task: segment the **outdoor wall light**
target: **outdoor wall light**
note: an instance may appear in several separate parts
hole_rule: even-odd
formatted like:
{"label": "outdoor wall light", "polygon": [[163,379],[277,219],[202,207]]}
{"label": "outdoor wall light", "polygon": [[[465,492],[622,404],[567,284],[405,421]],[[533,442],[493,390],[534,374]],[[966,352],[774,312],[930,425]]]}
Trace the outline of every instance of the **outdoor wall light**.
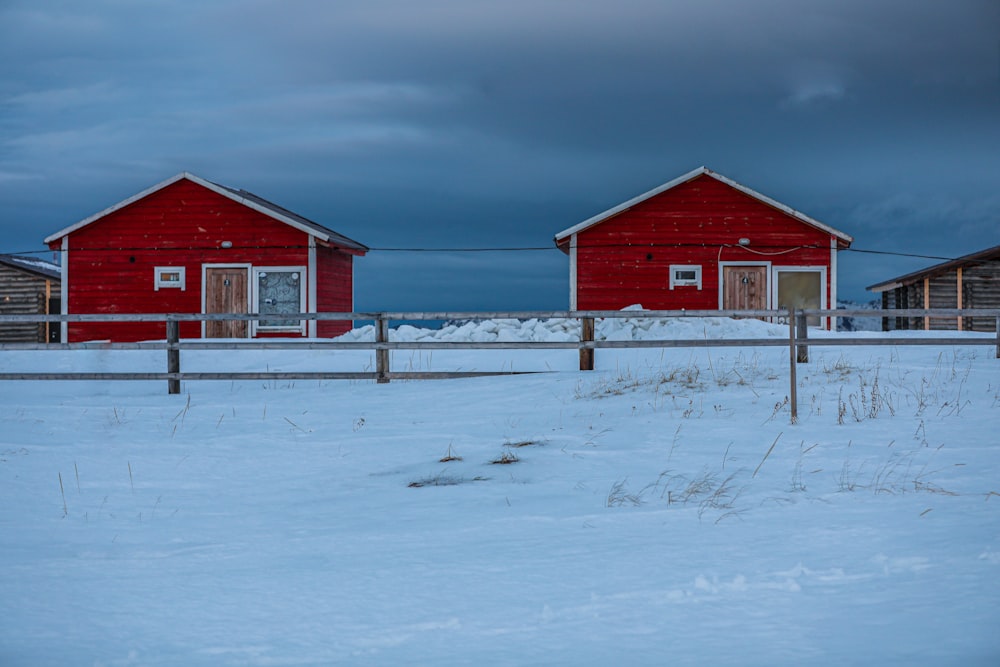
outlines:
{"label": "outdoor wall light", "polygon": [[750,244],[750,239],[745,237],[738,239],[739,246],[749,246]]}
{"label": "outdoor wall light", "polygon": [[222,241],[220,245],[221,245],[221,247],[225,249],[232,248],[233,244],[231,241]]}

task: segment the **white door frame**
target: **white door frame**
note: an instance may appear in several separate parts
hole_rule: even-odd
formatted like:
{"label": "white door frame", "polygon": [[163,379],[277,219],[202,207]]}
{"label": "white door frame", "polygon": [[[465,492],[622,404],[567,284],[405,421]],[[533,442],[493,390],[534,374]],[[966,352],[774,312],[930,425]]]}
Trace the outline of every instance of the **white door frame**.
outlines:
{"label": "white door frame", "polygon": [[[203,263],[201,266],[201,313],[206,315],[207,295],[206,285],[207,275],[207,269],[225,268],[238,269],[245,269],[247,274],[246,283],[247,294],[246,292],[247,312],[248,314],[252,312],[253,308],[251,301],[250,285],[252,264],[248,263]],[[206,321],[201,321],[201,337],[206,338]],[[250,326],[248,321],[247,334],[247,338],[250,338],[253,327]]]}
{"label": "white door frame", "polygon": [[[300,312],[315,312],[315,309],[307,310],[307,299],[305,282],[308,278],[308,267],[300,265],[294,266],[270,266],[256,265],[250,268],[250,278],[249,287],[250,299],[248,303],[248,312],[255,314],[260,314],[258,277],[261,272],[286,272],[299,274],[300,290],[300,303],[299,308]],[[289,334],[295,332],[305,337],[308,331],[306,322],[315,322],[315,320],[302,321],[295,327],[285,327],[274,329],[265,329],[265,332],[271,332]],[[255,320],[250,323],[251,337],[256,337],[260,331],[260,320]]]}
{"label": "white door frame", "polygon": [[[717,270],[718,274],[718,310],[724,310],[724,283],[723,276],[725,267],[743,266],[766,267],[765,277],[768,282],[773,283],[772,276],[772,266],[770,261],[718,261],[718,266]],[[770,284],[765,286],[766,302],[766,309],[772,309]]]}
{"label": "white door frame", "polygon": [[[778,272],[820,272],[820,309],[827,309],[827,282],[828,276],[827,267],[823,265],[804,265],[802,266],[775,266],[772,270],[772,280],[771,297],[775,308],[780,307],[778,299]],[[825,317],[821,319],[821,327],[825,329],[829,327],[829,318]]]}

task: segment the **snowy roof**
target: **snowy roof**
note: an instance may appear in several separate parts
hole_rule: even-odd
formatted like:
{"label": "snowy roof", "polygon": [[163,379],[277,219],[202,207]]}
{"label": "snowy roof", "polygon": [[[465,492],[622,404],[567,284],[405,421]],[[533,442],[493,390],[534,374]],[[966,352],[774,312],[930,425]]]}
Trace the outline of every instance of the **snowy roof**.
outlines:
{"label": "snowy roof", "polygon": [[183,179],[196,183],[225,197],[302,231],[334,246],[368,252],[367,247],[315,222],[303,217],[245,190],[239,190],[211,182],[187,172],[182,172],[106,209],[57,232],[45,238],[44,242],[48,244],[61,238],[113,212],[125,207]]}
{"label": "snowy roof", "polygon": [[45,277],[56,279],[61,279],[61,267],[57,264],[36,258],[11,255],[0,255],[0,263],[15,268],[41,275]]}
{"label": "snowy roof", "polygon": [[1000,245],[999,245],[938,264],[879,283],[866,287],[867,291],[882,292],[906,285],[947,272],[953,269],[1000,259]]}
{"label": "snowy roof", "polygon": [[709,176],[725,184],[806,224],[833,235],[849,246],[853,241],[852,237],[787,206],[711,170],[703,165],[683,175],[592,217],[555,235],[555,241],[557,245],[561,244],[572,235],[598,224],[650,198],[703,175]]}

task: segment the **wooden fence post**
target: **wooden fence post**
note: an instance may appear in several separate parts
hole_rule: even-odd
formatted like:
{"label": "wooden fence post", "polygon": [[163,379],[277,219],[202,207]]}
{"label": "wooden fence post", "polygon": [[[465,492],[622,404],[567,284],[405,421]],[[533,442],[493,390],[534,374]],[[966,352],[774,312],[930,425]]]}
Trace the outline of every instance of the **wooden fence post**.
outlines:
{"label": "wooden fence post", "polygon": [[[166,322],[167,354],[167,373],[180,373],[179,327],[179,322],[176,320],[168,319]],[[180,394],[180,380],[176,378],[170,378],[168,381],[168,394]]]}
{"label": "wooden fence post", "polygon": [[[579,370],[594,371],[595,351],[593,348],[586,348],[581,346],[579,353]],[[595,334],[595,320],[591,317],[581,317],[581,324],[580,342],[593,342]]]}
{"label": "wooden fence post", "polygon": [[[376,368],[377,384],[390,383],[389,370],[390,364],[389,349],[376,349]],[[381,312],[376,318],[375,323],[376,343],[388,343],[388,322]]]}
{"label": "wooden fence post", "polygon": [[790,403],[791,423],[797,423],[797,385],[796,368],[797,360],[795,340],[796,319],[796,315],[794,307],[790,309],[789,318],[789,346],[790,368],[790,392],[789,397]]}
{"label": "wooden fence post", "polygon": [[[807,316],[803,313],[798,313],[795,318],[796,337],[801,340],[808,338]],[[809,358],[808,343],[797,345],[797,361],[800,363],[809,363]]]}

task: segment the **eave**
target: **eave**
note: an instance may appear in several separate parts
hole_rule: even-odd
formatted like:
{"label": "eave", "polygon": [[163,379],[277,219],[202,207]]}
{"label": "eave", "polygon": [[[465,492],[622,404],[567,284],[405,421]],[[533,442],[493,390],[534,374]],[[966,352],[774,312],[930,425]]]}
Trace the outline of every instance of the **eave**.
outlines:
{"label": "eave", "polygon": [[710,170],[704,165],[683,175],[594,216],[555,235],[554,239],[557,246],[567,243],[569,237],[599,224],[653,197],[704,175],[711,177],[801,222],[831,235],[838,239],[838,248],[849,248],[854,238],[790,207],[717,173]]}
{"label": "eave", "polygon": [[922,280],[936,277],[957,268],[980,264],[992,260],[1000,259],[1000,245],[999,245],[947,261],[879,283],[866,287],[866,291],[882,292],[913,284]]}
{"label": "eave", "polygon": [[45,238],[43,243],[50,244],[112,213],[128,206],[181,180],[186,179],[220,195],[278,221],[304,232],[320,241],[340,249],[358,251],[356,254],[363,254],[368,251],[367,247],[282,208],[246,191],[232,189],[206,180],[188,172],[182,172],[61,230]]}

